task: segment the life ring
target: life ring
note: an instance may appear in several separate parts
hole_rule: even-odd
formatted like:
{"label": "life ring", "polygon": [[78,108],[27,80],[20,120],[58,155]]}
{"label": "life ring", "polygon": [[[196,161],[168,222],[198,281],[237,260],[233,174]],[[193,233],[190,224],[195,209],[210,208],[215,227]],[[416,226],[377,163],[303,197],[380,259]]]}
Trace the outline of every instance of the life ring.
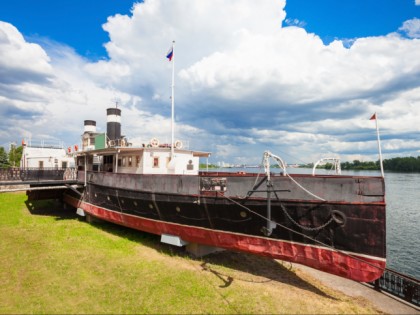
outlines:
{"label": "life ring", "polygon": [[346,224],[347,219],[346,215],[342,212],[337,210],[332,210],[331,212],[331,216],[332,218],[338,225],[343,226]]}
{"label": "life ring", "polygon": [[158,147],[159,145],[159,140],[156,138],[152,138],[150,141],[150,145],[153,147]]}
{"label": "life ring", "polygon": [[175,148],[180,149],[183,147],[183,143],[179,140],[176,140],[174,146]]}

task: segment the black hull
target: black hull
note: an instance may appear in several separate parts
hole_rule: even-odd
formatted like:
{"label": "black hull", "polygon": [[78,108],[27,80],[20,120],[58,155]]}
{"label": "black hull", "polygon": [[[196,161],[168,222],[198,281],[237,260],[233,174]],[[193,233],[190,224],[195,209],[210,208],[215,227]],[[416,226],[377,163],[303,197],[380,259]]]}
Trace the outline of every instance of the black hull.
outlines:
{"label": "black hull", "polygon": [[[237,239],[232,240],[232,244],[223,246],[224,242],[210,241],[206,244],[228,248],[244,250],[276,258],[285,258],[283,254],[276,255],[274,249],[267,249],[267,244],[278,244],[284,242],[295,245],[300,248],[311,247],[350,257],[354,256],[356,260],[365,259],[369,268],[369,276],[358,274],[349,265],[350,274],[343,274],[343,269],[336,273],[327,257],[328,267],[319,269],[360,281],[366,281],[365,277],[374,278],[379,277],[385,264],[386,251],[385,244],[385,208],[382,179],[352,178],[313,178],[303,176],[297,179],[308,187],[316,187],[317,194],[325,196],[333,190],[340,189],[345,193],[331,201],[317,199],[298,188],[286,178],[280,177],[272,179],[274,187],[270,197],[271,206],[267,209],[267,194],[263,178],[250,177],[222,174],[227,176],[169,176],[99,173],[89,173],[82,199],[74,193],[71,200],[85,211],[104,219],[161,235],[162,231],[157,223],[155,229],[136,227],[136,223],[124,223],[137,218],[143,222],[163,223],[171,227],[177,226],[176,231],[188,239],[189,235],[183,231],[190,227],[207,235],[211,238],[211,233],[226,236],[239,235],[243,238],[262,241],[260,248],[248,249],[241,244],[236,246]],[[305,257],[294,260],[314,267],[314,262],[305,263]],[[208,185],[211,178],[216,179],[217,185]],[[315,265],[322,264],[323,257],[318,257]],[[326,190],[327,194],[322,194],[322,189]],[[314,260],[313,256],[306,259]],[[105,212],[111,213],[108,217]]]}

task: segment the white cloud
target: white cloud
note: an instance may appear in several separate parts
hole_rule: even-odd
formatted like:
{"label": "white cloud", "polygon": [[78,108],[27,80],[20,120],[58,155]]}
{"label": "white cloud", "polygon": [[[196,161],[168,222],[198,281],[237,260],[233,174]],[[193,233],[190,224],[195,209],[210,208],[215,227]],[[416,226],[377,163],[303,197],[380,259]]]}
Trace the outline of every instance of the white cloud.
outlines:
{"label": "white cloud", "polygon": [[[170,99],[171,65],[164,57],[171,42],[175,38],[176,93],[175,97],[177,138],[190,141],[193,148],[213,151],[212,159],[234,163],[259,163],[264,150],[284,154],[288,163],[299,161],[312,162],[326,154],[341,153],[342,160],[358,157],[376,160],[374,127],[368,119],[374,111],[379,113],[385,155],[415,154],[420,127],[420,69],[418,31],[418,18],[405,22],[399,31],[408,34],[405,38],[395,33],[384,36],[355,39],[349,49],[337,40],[325,46],[317,35],[308,33],[301,27],[291,26],[283,27],[285,2],[276,0],[252,1],[149,0],[134,5],[131,16],[119,15],[109,17],[104,27],[111,39],[106,45],[110,60],[91,62],[77,55],[71,48],[53,42],[37,45],[26,42],[18,31],[9,24],[0,22],[0,73],[9,73],[8,82],[0,84],[0,112],[10,118],[0,136],[1,144],[16,136],[52,136],[78,142],[85,118],[97,120],[99,128],[105,129],[105,111],[116,97],[121,99],[123,131],[135,143],[144,143],[156,135],[163,142],[170,138]],[[14,47],[20,47],[17,54],[12,53]]]}
{"label": "white cloud", "polygon": [[[17,79],[30,81],[35,78],[43,77],[47,78],[52,75],[52,69],[49,63],[49,58],[42,48],[38,45],[25,42],[23,37],[13,25],[0,21],[0,68],[2,72],[1,81],[15,80]],[[23,77],[15,78],[9,78],[8,75],[15,76],[20,74]]]}
{"label": "white cloud", "polygon": [[408,37],[413,38],[420,38],[420,19],[416,18],[409,20],[404,22],[402,27],[399,28],[399,30],[406,33]]}
{"label": "white cloud", "polygon": [[295,18],[293,19],[288,18],[286,19],[285,20],[286,25],[291,26],[295,26],[302,27],[306,26],[306,22],[302,21],[299,20]]}

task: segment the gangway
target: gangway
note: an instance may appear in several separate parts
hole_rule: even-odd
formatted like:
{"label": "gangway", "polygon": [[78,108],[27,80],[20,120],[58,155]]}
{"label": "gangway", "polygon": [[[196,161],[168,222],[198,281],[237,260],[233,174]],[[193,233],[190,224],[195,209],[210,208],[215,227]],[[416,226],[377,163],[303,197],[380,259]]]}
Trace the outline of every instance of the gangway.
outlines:
{"label": "gangway", "polygon": [[63,169],[55,168],[9,168],[5,169],[0,169],[0,193],[22,191],[26,191],[29,200],[60,198],[64,189],[71,189],[75,191],[83,186],[78,184],[77,175],[77,170],[74,168],[67,168]]}

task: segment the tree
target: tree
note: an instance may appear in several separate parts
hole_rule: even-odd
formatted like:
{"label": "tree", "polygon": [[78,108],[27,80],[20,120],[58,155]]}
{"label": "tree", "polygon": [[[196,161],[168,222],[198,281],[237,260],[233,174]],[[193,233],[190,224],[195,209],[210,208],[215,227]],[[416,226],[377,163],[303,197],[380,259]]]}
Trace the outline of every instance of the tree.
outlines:
{"label": "tree", "polygon": [[0,147],[0,168],[6,168],[10,166],[7,153],[3,147]]}
{"label": "tree", "polygon": [[19,167],[23,149],[22,145],[16,148],[16,146],[12,144],[10,149],[9,156],[9,162],[11,166],[15,167]]}

